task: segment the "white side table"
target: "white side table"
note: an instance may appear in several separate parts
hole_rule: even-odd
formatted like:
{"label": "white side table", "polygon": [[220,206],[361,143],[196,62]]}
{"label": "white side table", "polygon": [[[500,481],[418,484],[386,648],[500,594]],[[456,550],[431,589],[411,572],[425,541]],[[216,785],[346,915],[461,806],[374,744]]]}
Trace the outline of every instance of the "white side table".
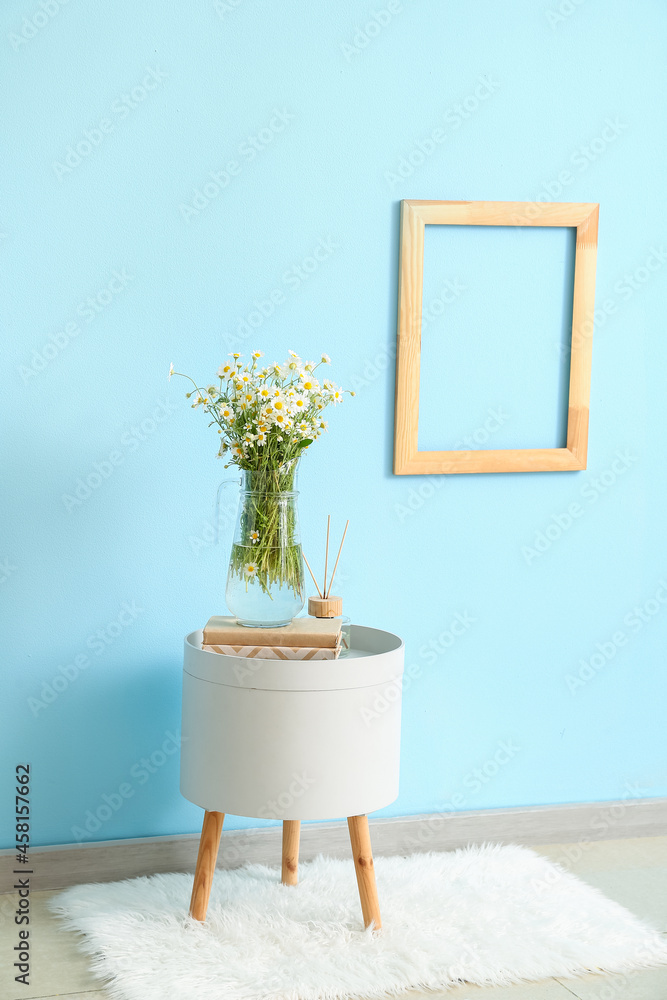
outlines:
{"label": "white side table", "polygon": [[362,626],[351,626],[351,649],[339,660],[295,661],[249,659],[202,650],[202,631],[193,632],[185,638],[181,764],[181,793],[205,810],[190,909],[194,919],[205,920],[225,812],[235,815],[283,820],[282,882],[291,886],[297,882],[300,821],[347,817],[365,926],[381,926],[367,815],[393,802],[398,795],[402,677],[404,654],[403,640],[388,632]]}

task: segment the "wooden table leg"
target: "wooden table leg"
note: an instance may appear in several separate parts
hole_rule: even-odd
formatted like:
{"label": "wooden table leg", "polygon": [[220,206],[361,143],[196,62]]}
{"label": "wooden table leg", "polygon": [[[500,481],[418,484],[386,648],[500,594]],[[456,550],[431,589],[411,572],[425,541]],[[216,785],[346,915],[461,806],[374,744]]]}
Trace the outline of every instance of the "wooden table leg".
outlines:
{"label": "wooden table leg", "polygon": [[189,912],[191,917],[200,921],[205,921],[224,819],[224,813],[213,811],[205,811],[199,847]]}
{"label": "wooden table leg", "polygon": [[282,871],[281,880],[283,885],[296,885],[298,881],[298,867],[300,832],[300,820],[283,820],[282,854]]}
{"label": "wooden table leg", "polygon": [[348,824],[364,923],[367,928],[372,922],[378,931],[381,927],[381,921],[374,868],[367,815],[348,817]]}

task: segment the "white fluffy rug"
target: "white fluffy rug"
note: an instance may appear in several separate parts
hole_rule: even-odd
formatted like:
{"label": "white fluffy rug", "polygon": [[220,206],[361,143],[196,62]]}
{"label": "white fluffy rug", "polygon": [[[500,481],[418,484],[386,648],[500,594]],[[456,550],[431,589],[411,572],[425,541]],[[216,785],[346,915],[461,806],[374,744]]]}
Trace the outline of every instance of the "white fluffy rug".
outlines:
{"label": "white fluffy rug", "polygon": [[193,876],[185,874],[154,875],[116,883],[75,886],[56,896],[51,905],[70,927],[85,934],[83,946],[93,957],[92,968],[106,981],[110,995],[121,1000],[256,1000],[333,1000],[337,998],[385,998],[413,988],[441,990],[460,982],[489,985],[598,971],[621,972],[667,962],[667,939],[616,903],[532,851],[518,846],[484,846],[457,851],[375,859],[383,928],[379,934],[364,930],[352,861],[321,858],[301,866],[298,887],[281,886],[278,869],[255,865],[216,872],[206,924],[197,923],[187,916]]}

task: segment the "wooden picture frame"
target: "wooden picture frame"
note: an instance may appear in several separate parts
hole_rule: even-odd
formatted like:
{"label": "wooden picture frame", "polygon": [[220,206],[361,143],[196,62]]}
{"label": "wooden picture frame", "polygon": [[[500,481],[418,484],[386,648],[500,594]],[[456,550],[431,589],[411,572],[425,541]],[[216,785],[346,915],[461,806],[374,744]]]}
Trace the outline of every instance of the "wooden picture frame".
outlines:
{"label": "wooden picture frame", "polygon": [[[591,203],[455,202],[450,201],[404,200],[401,205],[394,455],[394,474],[401,475],[468,473],[565,471],[586,469],[598,222],[599,204]],[[418,451],[418,437],[424,237],[426,225],[539,226],[576,227],[576,240],[569,393],[566,448],[439,451]]]}

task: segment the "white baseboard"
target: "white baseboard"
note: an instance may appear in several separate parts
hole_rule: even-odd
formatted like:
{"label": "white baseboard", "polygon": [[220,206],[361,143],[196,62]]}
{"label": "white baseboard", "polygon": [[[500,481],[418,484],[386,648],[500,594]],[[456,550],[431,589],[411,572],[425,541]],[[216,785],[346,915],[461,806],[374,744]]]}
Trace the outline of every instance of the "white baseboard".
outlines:
{"label": "white baseboard", "polygon": [[[376,856],[408,854],[418,851],[451,850],[471,843],[492,842],[530,845],[585,842],[607,839],[667,835],[667,798],[640,799],[606,802],[443,813],[370,820],[373,849]],[[161,872],[194,872],[199,834],[180,835],[34,848],[30,853],[31,884],[34,890],[63,888],[79,883],[112,881]],[[223,832],[218,861],[218,867],[236,867],[247,862],[279,865],[281,856],[281,826]],[[349,857],[350,847],[346,822],[328,823],[303,823],[302,828],[300,859],[306,861],[321,853],[336,857]],[[15,850],[0,850],[0,892],[10,892],[14,881]]]}

